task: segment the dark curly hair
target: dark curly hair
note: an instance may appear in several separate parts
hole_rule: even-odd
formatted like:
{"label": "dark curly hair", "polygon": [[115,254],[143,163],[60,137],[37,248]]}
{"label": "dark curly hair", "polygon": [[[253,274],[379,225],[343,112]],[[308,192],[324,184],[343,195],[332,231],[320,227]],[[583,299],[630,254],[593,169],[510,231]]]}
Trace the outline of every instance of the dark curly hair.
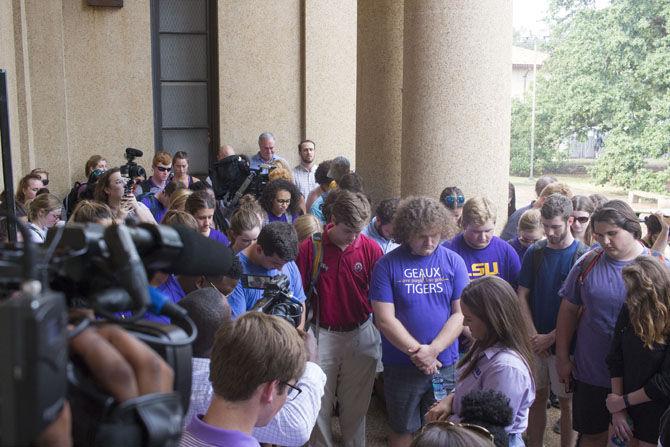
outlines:
{"label": "dark curly hair", "polygon": [[400,244],[407,243],[412,235],[416,235],[422,232],[436,229],[440,231],[443,238],[452,236],[456,231],[447,214],[446,208],[433,198],[416,196],[412,196],[401,201],[396,212],[393,220],[394,238]]}
{"label": "dark curly hair", "polygon": [[497,447],[507,447],[509,443],[508,435],[504,428],[513,422],[513,412],[509,404],[509,398],[501,392],[494,390],[488,389],[486,390],[476,390],[469,393],[462,398],[461,403],[461,410],[459,415],[462,423],[466,423],[478,425],[487,429],[494,437],[494,442]]}
{"label": "dark curly hair", "polygon": [[377,206],[375,212],[375,216],[377,217],[377,221],[382,225],[386,225],[391,223],[397,211],[400,202],[400,198],[389,198],[381,201]]}
{"label": "dark curly hair", "polygon": [[289,192],[291,197],[291,201],[287,210],[287,214],[294,215],[299,213],[300,211],[299,203],[301,195],[300,191],[294,183],[282,179],[278,179],[269,182],[265,187],[259,199],[259,202],[263,209],[268,213],[272,213],[272,203],[278,192],[283,190]]}
{"label": "dark curly hair", "polygon": [[292,224],[284,222],[272,222],[265,225],[260,232],[256,243],[262,248],[263,252],[266,256],[272,256],[277,255],[282,259],[286,261],[293,261],[297,257],[298,251],[298,241],[297,234]]}
{"label": "dark curly hair", "polygon": [[332,160],[327,160],[320,163],[315,171],[315,181],[320,185],[327,185],[331,183],[333,179],[327,176],[327,174],[331,166]]}

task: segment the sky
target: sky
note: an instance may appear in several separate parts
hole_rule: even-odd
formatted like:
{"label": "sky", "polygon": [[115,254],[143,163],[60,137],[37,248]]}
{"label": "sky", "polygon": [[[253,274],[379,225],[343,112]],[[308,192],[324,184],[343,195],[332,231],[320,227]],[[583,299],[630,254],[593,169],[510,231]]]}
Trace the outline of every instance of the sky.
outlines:
{"label": "sky", "polygon": [[548,29],[543,20],[546,14],[547,4],[547,0],[513,0],[513,27],[518,30],[523,29],[532,31],[536,36],[544,36],[548,34]]}
{"label": "sky", "polygon": [[[521,29],[530,30],[535,36],[542,37],[549,35],[549,31],[547,26],[544,22],[544,18],[546,14],[548,2],[547,0],[513,0],[513,26],[516,31]],[[610,0],[595,0],[596,8],[606,7],[610,2]]]}

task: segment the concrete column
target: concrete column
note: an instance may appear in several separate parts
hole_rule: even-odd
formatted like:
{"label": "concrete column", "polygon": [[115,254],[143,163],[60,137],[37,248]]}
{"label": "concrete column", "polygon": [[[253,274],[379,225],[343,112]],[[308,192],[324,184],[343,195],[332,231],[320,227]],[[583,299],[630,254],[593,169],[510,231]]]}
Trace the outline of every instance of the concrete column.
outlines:
{"label": "concrete column", "polygon": [[511,95],[512,0],[476,2],[476,6],[469,0],[406,0],[404,6],[404,21],[402,143],[402,177],[401,188],[403,196],[420,194],[438,197],[443,187],[456,185],[463,189],[465,196],[486,195],[496,203],[499,215],[503,216],[506,208],[509,162]]}
{"label": "concrete column", "polygon": [[383,199],[400,195],[401,173],[402,94],[403,32],[403,2],[395,0],[359,0],[358,5],[358,43],[356,123],[356,151],[357,171],[364,179],[366,191],[370,194],[374,205]]}
{"label": "concrete column", "polygon": [[[356,122],[355,116],[356,104],[356,21],[357,11],[356,0],[304,0],[304,136],[315,141],[317,162],[343,155],[355,164]],[[297,154],[297,140],[290,149]]]}

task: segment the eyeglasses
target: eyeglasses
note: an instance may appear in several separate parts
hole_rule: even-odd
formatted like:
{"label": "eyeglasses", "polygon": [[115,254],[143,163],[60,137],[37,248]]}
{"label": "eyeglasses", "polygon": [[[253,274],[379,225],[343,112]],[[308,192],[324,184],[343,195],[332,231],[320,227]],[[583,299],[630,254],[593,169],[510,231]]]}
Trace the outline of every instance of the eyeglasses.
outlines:
{"label": "eyeglasses", "polygon": [[442,428],[447,430],[451,430],[457,427],[461,427],[474,432],[486,438],[490,439],[491,442],[494,442],[494,435],[486,428],[482,426],[474,424],[466,423],[456,423],[449,421],[434,421],[436,422],[431,422],[422,427],[421,431],[422,433],[432,427]]}
{"label": "eyeglasses", "polygon": [[465,199],[463,195],[460,195],[456,196],[448,196],[446,197],[446,201],[447,205],[452,207],[456,204],[458,207],[462,207],[464,203]]}
{"label": "eyeglasses", "polygon": [[161,172],[170,172],[172,169],[172,167],[155,166],[155,168]]}
{"label": "eyeglasses", "polygon": [[573,219],[579,222],[579,223],[584,224],[588,223],[590,217],[586,216],[582,216],[580,217],[576,217]]}
{"label": "eyeglasses", "polygon": [[275,199],[275,201],[279,204],[290,204],[291,200],[289,199]]}
{"label": "eyeglasses", "polygon": [[287,395],[287,400],[290,401],[294,400],[296,398],[300,395],[302,391],[300,388],[290,384],[287,382],[282,381],[278,383],[288,386]]}

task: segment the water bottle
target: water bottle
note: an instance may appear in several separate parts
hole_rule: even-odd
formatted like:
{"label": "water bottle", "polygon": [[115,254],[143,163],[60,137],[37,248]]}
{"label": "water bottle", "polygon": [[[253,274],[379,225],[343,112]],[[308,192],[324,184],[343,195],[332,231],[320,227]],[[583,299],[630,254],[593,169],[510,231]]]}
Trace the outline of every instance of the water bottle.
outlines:
{"label": "water bottle", "polygon": [[435,401],[440,401],[446,397],[448,393],[445,386],[445,379],[441,376],[439,372],[436,372],[432,377],[432,386],[434,394]]}
{"label": "water bottle", "polygon": [[[615,434],[613,434],[610,440],[612,445],[616,447],[625,447],[627,444],[627,442]],[[633,427],[633,422],[629,415],[627,419],[628,424],[632,431]]]}

